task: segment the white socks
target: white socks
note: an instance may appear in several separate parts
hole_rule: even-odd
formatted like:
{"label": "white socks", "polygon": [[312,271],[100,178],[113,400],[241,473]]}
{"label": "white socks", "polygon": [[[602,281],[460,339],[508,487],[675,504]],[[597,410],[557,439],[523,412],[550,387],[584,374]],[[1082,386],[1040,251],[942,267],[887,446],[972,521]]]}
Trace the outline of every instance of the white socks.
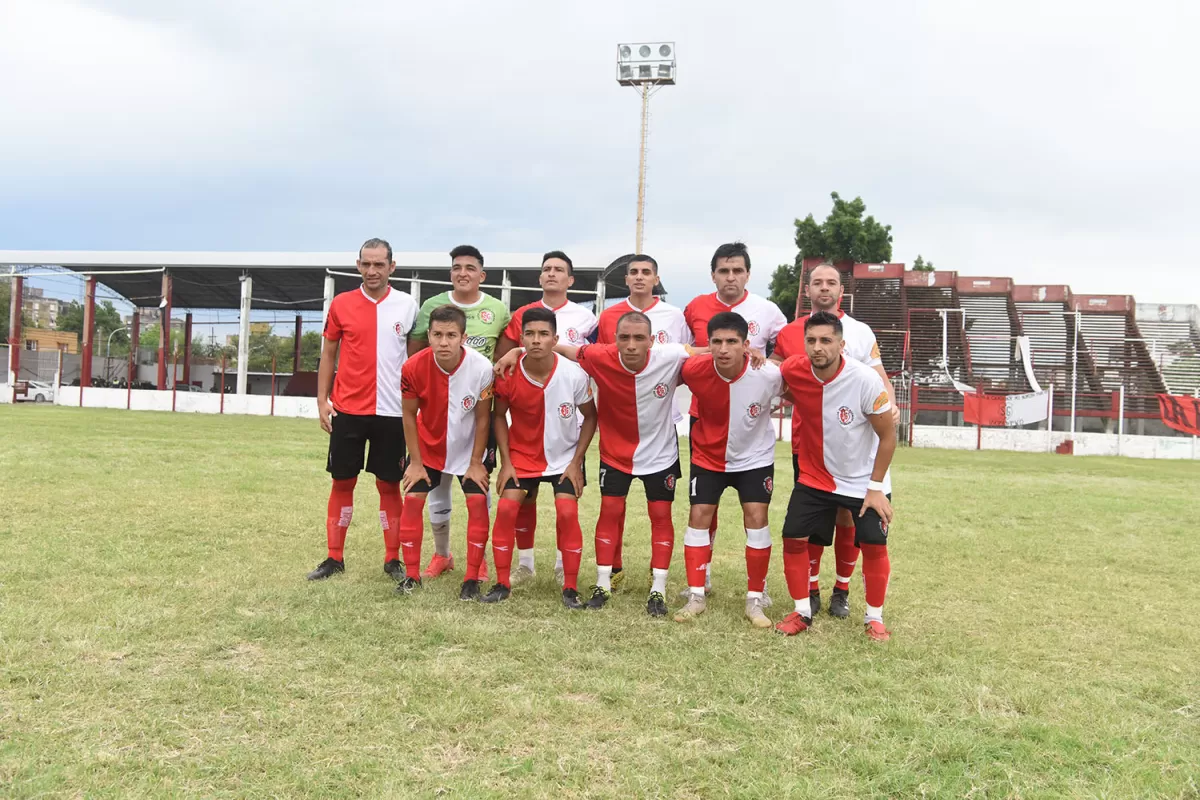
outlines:
{"label": "white socks", "polygon": [[668,570],[664,569],[652,569],[652,580],[651,593],[660,593],[665,594],[667,584]]}
{"label": "white socks", "polygon": [[534,570],[534,555],[535,551],[532,547],[528,549],[518,549],[518,564],[529,569],[532,573]]}
{"label": "white socks", "polygon": [[794,600],[795,606],[795,611],[805,618],[812,618],[810,599],[807,596],[803,598]]}
{"label": "white socks", "polygon": [[597,565],[597,586],[606,590],[611,591],[611,576],[613,567],[611,565],[607,566],[603,566]]}

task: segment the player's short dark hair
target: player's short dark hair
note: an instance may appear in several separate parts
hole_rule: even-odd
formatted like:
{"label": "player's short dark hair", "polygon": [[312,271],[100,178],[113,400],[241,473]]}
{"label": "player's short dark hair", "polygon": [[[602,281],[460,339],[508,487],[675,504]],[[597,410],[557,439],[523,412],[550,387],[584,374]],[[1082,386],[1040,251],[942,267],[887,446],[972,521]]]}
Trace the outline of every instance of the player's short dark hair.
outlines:
{"label": "player's short dark hair", "polygon": [[465,244],[454,247],[449,254],[452,260],[459,257],[474,257],[482,268],[484,264],[484,258],[481,252],[474,246]]}
{"label": "player's short dark hair", "polygon": [[545,322],[549,324],[551,332],[557,334],[557,321],[554,312],[543,307],[536,306],[523,312],[522,319],[522,333],[530,322]]}
{"label": "player's short dark hair", "polygon": [[392,247],[387,240],[379,238],[370,238],[363,243],[360,247],[359,254],[359,259],[361,260],[363,250],[369,248],[375,248],[382,247],[386,248],[387,256],[389,263],[393,260],[393,252]]}
{"label": "player's short dark hair", "polygon": [[826,268],[833,269],[838,279],[839,285],[841,282],[841,271],[837,267],[830,263],[827,262],[811,267],[805,279],[805,284],[811,284],[812,278],[817,270]]}
{"label": "player's short dark hair", "polygon": [[442,323],[454,323],[459,329],[461,333],[465,333],[466,323],[466,315],[460,308],[452,304],[446,304],[433,309],[430,314],[429,321],[430,329],[435,322]]}
{"label": "player's short dark hair", "polygon": [[744,243],[737,241],[730,243],[722,244],[716,250],[711,260],[710,267],[710,272],[715,272],[719,260],[737,257],[743,257],[747,272],[751,270],[751,262],[747,247]]}
{"label": "player's short dark hair", "polygon": [[649,263],[652,265],[654,273],[658,274],[659,269],[657,261],[651,256],[644,254],[637,254],[631,258],[627,265],[626,272],[628,273],[629,267],[638,262],[644,262]]}
{"label": "player's short dark hair", "polygon": [[573,262],[562,250],[553,250],[544,254],[542,260],[542,266],[544,266],[545,262],[553,258],[562,259],[567,265],[568,274],[573,276]]}
{"label": "player's short dark hair", "polygon": [[747,340],[749,335],[748,324],[742,316],[735,312],[728,311],[716,314],[708,321],[707,332],[710,339],[716,330],[731,330],[738,334],[743,341]]}
{"label": "player's short dark hair", "polygon": [[634,322],[646,325],[652,335],[653,333],[653,326],[649,317],[644,313],[640,311],[629,311],[622,315],[617,321],[616,330],[619,330],[622,323],[629,322]]}
{"label": "player's short dark hair", "polygon": [[806,319],[804,326],[806,334],[812,327],[825,326],[831,326],[839,336],[843,334],[843,325],[841,321],[835,314],[825,311],[819,311],[812,314]]}

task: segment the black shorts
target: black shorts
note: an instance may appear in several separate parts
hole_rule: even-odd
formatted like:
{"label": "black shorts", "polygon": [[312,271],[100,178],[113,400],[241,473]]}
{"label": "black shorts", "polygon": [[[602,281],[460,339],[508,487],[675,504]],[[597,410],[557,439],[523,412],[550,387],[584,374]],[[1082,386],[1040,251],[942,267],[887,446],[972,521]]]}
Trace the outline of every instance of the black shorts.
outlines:
{"label": "black shorts", "polygon": [[[412,493],[428,493],[440,485],[445,473],[425,466],[425,470],[429,477],[429,481],[420,481],[412,486],[408,492]],[[476,494],[483,495],[487,494],[487,487],[481,487],[472,480],[468,481],[462,476],[453,476],[458,478],[463,493],[467,495]]]}
{"label": "black shorts", "polygon": [[774,464],[748,470],[733,472],[719,472],[706,469],[693,463],[690,467],[690,501],[692,505],[717,505],[724,490],[731,487],[737,489],[740,503],[770,503],[773,491]]}
{"label": "black shorts", "polygon": [[643,482],[647,502],[663,501],[674,502],[676,483],[681,478],[681,465],[678,459],[665,470],[650,474],[637,476],[624,472],[601,461],[599,471],[599,486],[603,497],[626,497],[635,477]]}
{"label": "black shorts", "polygon": [[[365,469],[381,481],[396,482],[402,479],[406,450],[402,418],[376,415],[354,415],[339,412],[332,418],[326,469],[334,479],[342,480],[356,477],[363,470],[365,457]],[[366,447],[369,441],[370,445],[369,454]]]}
{"label": "black shorts", "polygon": [[858,516],[864,500],[817,490],[797,483],[793,488],[786,513],[783,531],[783,538],[806,538],[815,544],[832,543],[832,535],[838,510],[845,507],[854,514],[856,547],[862,544],[887,544],[888,530],[879,514],[870,508],[862,517]]}
{"label": "black shorts", "polygon": [[[519,489],[526,491],[528,498],[536,495],[540,484],[547,483],[553,485],[553,494],[569,494],[573,496],[577,493],[575,488],[570,480],[564,479],[562,473],[558,474],[511,479],[504,485],[503,490]],[[582,469],[585,487],[586,485],[586,470]],[[584,487],[578,487],[581,491]]]}

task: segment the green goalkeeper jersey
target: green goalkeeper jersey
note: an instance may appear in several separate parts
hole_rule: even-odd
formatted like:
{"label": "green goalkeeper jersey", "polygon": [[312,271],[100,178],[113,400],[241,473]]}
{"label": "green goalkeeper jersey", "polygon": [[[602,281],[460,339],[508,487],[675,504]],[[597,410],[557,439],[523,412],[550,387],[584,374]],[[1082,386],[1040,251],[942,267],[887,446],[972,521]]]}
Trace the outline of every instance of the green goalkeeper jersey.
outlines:
{"label": "green goalkeeper jersey", "polygon": [[427,339],[430,315],[433,310],[443,305],[452,304],[461,309],[466,315],[466,333],[465,344],[492,360],[497,341],[512,316],[509,311],[499,299],[482,292],[480,299],[471,305],[464,305],[453,300],[451,292],[444,292],[425,301],[422,305],[415,325],[411,332],[412,338]]}

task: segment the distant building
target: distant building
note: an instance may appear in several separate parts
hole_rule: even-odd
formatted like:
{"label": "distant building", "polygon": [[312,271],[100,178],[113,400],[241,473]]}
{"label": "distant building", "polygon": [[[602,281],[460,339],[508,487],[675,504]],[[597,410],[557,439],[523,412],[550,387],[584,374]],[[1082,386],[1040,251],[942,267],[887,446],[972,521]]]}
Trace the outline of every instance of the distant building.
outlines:
{"label": "distant building", "polygon": [[25,350],[35,352],[53,352],[61,350],[69,354],[78,354],[78,342],[77,333],[70,331],[56,331],[39,328],[26,328],[21,331]]}
{"label": "distant building", "polygon": [[[272,323],[266,322],[252,322],[249,326],[251,336],[256,335],[269,335],[272,331]],[[235,346],[237,334],[226,335],[226,346],[230,347]]]}
{"label": "distant building", "polygon": [[26,287],[23,292],[22,305],[22,310],[25,316],[33,327],[51,330],[56,327],[59,313],[64,302],[57,299],[45,297],[43,288]]}

